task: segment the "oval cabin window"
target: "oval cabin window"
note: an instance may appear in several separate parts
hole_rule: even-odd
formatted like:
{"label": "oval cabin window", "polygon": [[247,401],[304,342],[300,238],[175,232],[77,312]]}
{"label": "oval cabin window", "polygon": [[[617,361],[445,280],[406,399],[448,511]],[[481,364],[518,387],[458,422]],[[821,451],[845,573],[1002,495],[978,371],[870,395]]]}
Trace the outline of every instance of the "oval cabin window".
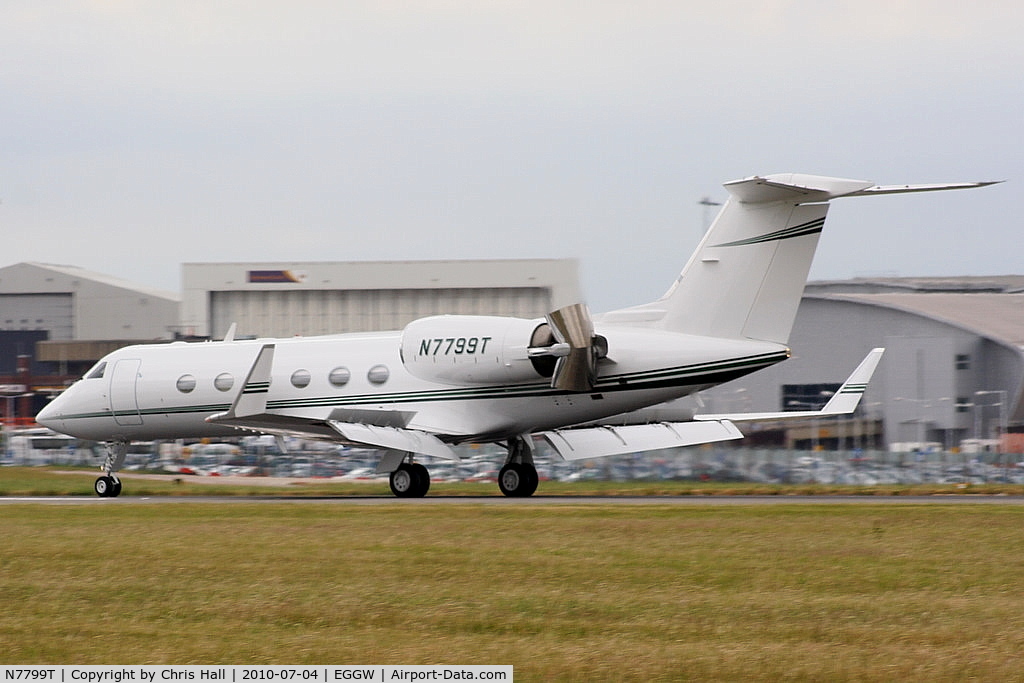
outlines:
{"label": "oval cabin window", "polygon": [[374,384],[384,384],[389,378],[390,372],[387,366],[383,365],[375,365],[367,372],[367,379]]}
{"label": "oval cabin window", "polygon": [[337,367],[331,371],[328,378],[331,385],[338,387],[343,386],[349,382],[351,377],[351,374],[348,368],[344,367]]}
{"label": "oval cabin window", "polygon": [[196,388],[196,379],[193,375],[187,374],[179,378],[176,383],[176,388],[182,393],[190,393]]}
{"label": "oval cabin window", "polygon": [[310,383],[311,379],[311,375],[309,371],[304,369],[301,369],[294,372],[291,377],[291,383],[297,388],[306,388]]}

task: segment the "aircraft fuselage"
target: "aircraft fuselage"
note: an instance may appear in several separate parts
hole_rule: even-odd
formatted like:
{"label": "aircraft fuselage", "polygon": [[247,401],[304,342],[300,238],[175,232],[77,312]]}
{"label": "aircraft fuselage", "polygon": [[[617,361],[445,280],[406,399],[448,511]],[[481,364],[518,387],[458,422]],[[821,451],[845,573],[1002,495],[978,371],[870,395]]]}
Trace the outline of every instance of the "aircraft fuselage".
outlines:
{"label": "aircraft fuselage", "polygon": [[[602,363],[593,391],[579,393],[552,389],[549,379],[540,376],[528,381],[465,383],[432,382],[410,374],[402,360],[400,331],[269,340],[138,345],[114,351],[43,410],[38,419],[55,430],[81,438],[105,441],[122,441],[239,435],[238,429],[205,421],[207,417],[227,410],[241,388],[258,352],[268,342],[276,347],[267,401],[267,413],[309,420],[371,421],[378,414],[384,422],[402,420],[401,427],[434,433],[447,442],[500,440],[523,434],[595,420],[686,395],[774,364],[788,357],[787,347],[773,343],[716,339],[654,330],[610,327],[599,331],[608,338],[611,351],[608,363]],[[512,351],[526,358],[526,344]]]}

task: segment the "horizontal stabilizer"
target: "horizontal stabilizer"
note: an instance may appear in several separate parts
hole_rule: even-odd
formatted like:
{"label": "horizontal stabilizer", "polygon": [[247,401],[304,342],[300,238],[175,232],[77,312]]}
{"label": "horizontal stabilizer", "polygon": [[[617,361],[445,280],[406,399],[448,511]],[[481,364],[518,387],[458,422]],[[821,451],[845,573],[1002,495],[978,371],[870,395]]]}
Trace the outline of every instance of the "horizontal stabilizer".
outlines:
{"label": "horizontal stabilizer", "polygon": [[715,442],[743,438],[742,434],[730,421],[719,421],[663,423],[615,427],[607,426],[547,431],[539,434],[566,460],[577,460]]}
{"label": "horizontal stabilizer", "polygon": [[845,196],[868,196],[890,194],[937,191],[978,188],[1000,183],[1004,181],[983,181],[979,182],[972,182],[937,184],[893,185],[885,186],[876,186],[853,192]]}
{"label": "horizontal stabilizer", "polygon": [[459,456],[449,446],[433,435],[422,431],[366,424],[341,422],[330,420],[326,423],[348,442],[381,448],[437,457],[450,460],[458,460]]}
{"label": "horizontal stabilizer", "polygon": [[995,184],[999,181],[879,186],[867,181],[791,173],[751,177],[725,183],[724,187],[739,201],[746,204],[757,204],[784,201],[796,204],[823,202],[840,197],[864,196],[977,188]]}
{"label": "horizontal stabilizer", "polygon": [[794,203],[823,202],[836,197],[848,195],[872,187],[873,183],[866,181],[790,173],[764,176],[755,176],[725,183],[724,187],[739,201],[746,204],[756,204],[783,201]]}

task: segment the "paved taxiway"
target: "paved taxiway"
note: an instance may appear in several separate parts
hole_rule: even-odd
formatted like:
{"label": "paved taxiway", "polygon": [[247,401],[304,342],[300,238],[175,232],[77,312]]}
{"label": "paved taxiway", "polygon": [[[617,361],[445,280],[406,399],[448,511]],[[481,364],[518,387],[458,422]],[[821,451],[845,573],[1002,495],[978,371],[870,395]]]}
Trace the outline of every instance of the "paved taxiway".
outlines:
{"label": "paved taxiway", "polygon": [[568,506],[591,505],[597,506],[650,505],[689,506],[780,505],[932,505],[938,504],[1024,505],[1024,496],[985,495],[885,496],[588,496],[549,496],[539,495],[528,498],[510,498],[502,496],[432,496],[415,499],[400,499],[390,496],[339,496],[321,497],[267,496],[153,496],[141,497],[129,495],[115,498],[73,496],[59,497],[0,497],[0,504],[81,505],[230,504],[256,503],[299,504],[313,503],[364,506],[387,505],[484,505],[539,506],[562,505]]}

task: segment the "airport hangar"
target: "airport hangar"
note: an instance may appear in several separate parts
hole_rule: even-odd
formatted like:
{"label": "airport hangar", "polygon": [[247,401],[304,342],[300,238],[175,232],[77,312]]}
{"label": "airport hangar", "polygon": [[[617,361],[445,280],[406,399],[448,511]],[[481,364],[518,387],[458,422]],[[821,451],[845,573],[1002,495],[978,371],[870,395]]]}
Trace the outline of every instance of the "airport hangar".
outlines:
{"label": "airport hangar", "polygon": [[[0,268],[0,381],[8,397],[17,394],[16,413],[32,416],[53,392],[80,375],[103,354],[132,342],[222,338],[236,322],[236,338],[305,335],[401,328],[415,318],[442,313],[539,317],[558,307],[581,300],[577,262],[571,259],[383,262],[193,263],[182,265],[184,298],[73,267],[26,263]],[[1024,384],[1024,276],[942,278],[878,278],[808,283],[790,340],[795,356],[782,364],[703,393],[703,412],[802,410],[823,404],[871,347],[888,348],[855,418],[780,430],[774,425],[755,425],[749,442],[776,445],[828,447],[930,442],[953,448],[965,439],[993,437],[1024,425],[1021,395]],[[27,369],[16,365],[18,356],[33,356]],[[2,410],[10,414],[10,398]]]}
{"label": "airport hangar", "polygon": [[1021,400],[1024,389],[1024,276],[991,277],[871,278],[807,283],[790,340],[794,356],[786,362],[704,393],[705,412],[804,410],[822,406],[871,347],[883,346],[887,350],[854,417],[815,421],[783,430],[772,425],[754,426],[751,441],[757,441],[757,427],[765,429],[764,443],[801,447],[848,448],[871,447],[913,450],[920,448],[958,448],[965,440],[971,449],[996,450],[998,439],[1004,452],[1024,452],[1024,407]]}
{"label": "airport hangar", "polygon": [[182,264],[183,298],[78,267],[25,262],[0,268],[0,397],[0,414],[27,422],[53,395],[85,372],[103,355],[128,344],[223,338],[236,322],[235,338],[287,337],[402,328],[414,319],[441,313],[535,317],[580,300],[578,262],[574,259],[499,259],[378,262],[195,263]]}

